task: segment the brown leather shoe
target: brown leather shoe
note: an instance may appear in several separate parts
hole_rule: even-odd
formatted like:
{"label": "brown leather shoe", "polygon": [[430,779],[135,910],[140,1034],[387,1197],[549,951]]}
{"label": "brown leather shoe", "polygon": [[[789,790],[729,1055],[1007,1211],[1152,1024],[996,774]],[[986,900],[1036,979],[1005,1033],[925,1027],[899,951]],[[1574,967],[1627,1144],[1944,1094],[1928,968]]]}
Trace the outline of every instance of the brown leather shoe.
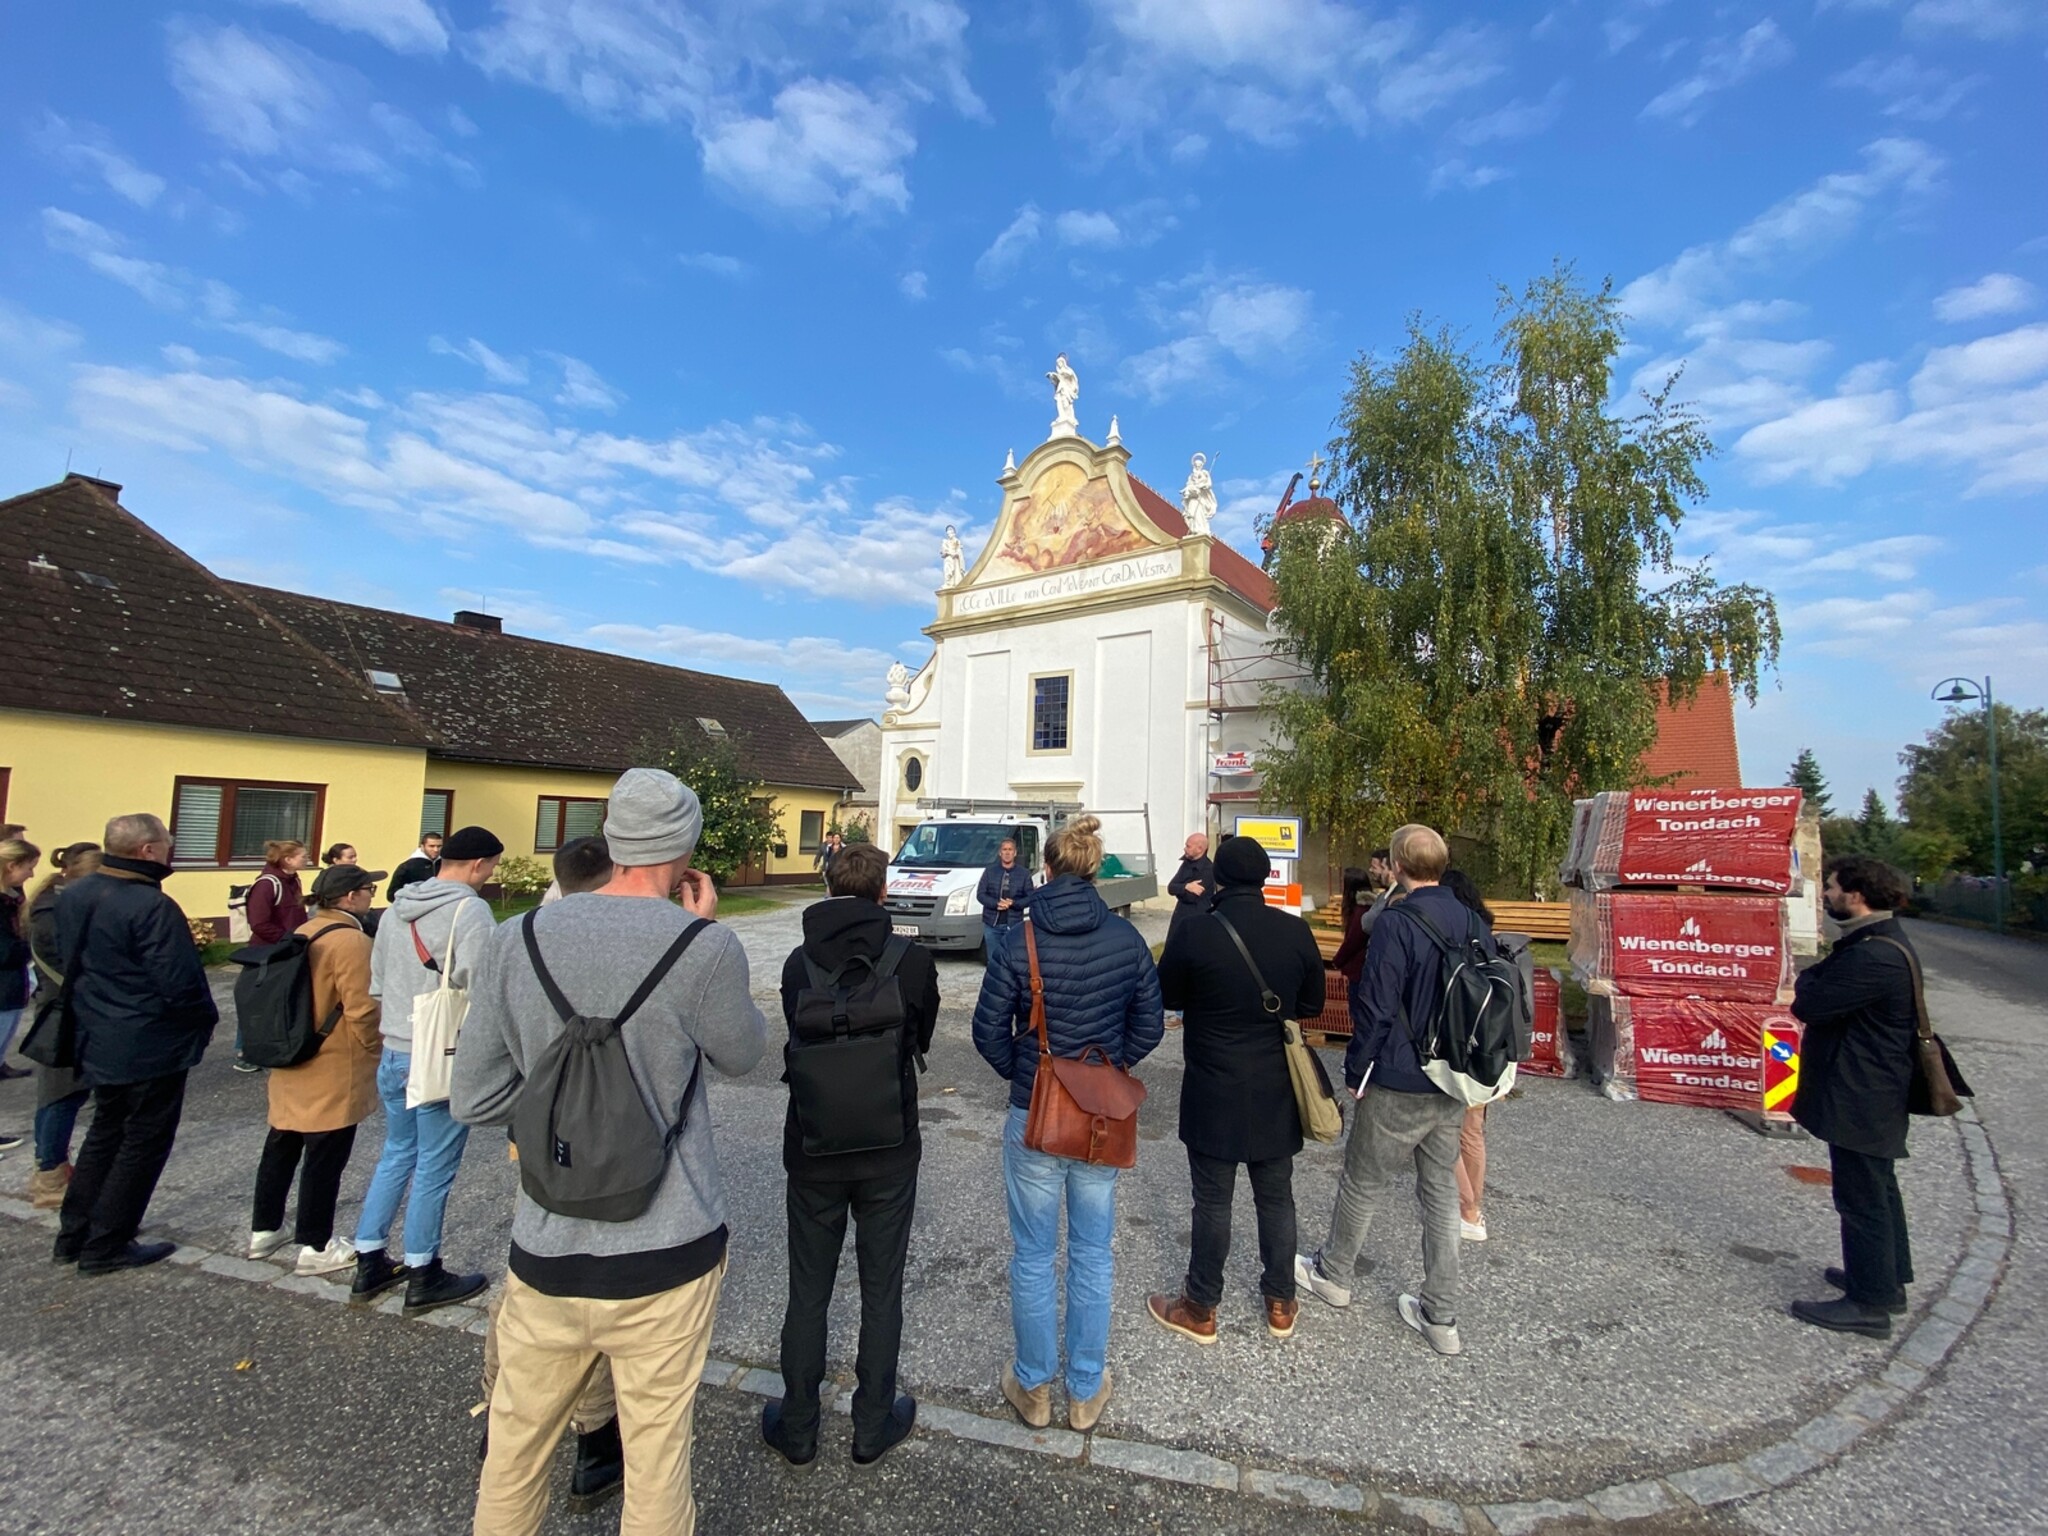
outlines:
{"label": "brown leather shoe", "polygon": [[1001,1385],[1004,1396],[1025,1426],[1035,1429],[1046,1429],[1051,1422],[1050,1383],[1045,1383],[1028,1391],[1022,1387],[1015,1373],[1013,1364],[1005,1364]]}
{"label": "brown leather shoe", "polygon": [[1217,1343],[1216,1308],[1196,1305],[1183,1294],[1177,1297],[1155,1294],[1148,1297],[1148,1310],[1153,1318],[1163,1326],[1205,1345]]}
{"label": "brown leather shoe", "polygon": [[1093,1429],[1100,1419],[1113,1391],[1113,1378],[1110,1370],[1105,1368],[1097,1392],[1086,1400],[1074,1401],[1070,1397],[1068,1415],[1070,1428],[1077,1432],[1085,1433]]}
{"label": "brown leather shoe", "polygon": [[1290,1338],[1294,1333],[1299,1309],[1298,1302],[1292,1299],[1283,1300],[1268,1297],[1263,1299],[1268,1333],[1279,1339]]}

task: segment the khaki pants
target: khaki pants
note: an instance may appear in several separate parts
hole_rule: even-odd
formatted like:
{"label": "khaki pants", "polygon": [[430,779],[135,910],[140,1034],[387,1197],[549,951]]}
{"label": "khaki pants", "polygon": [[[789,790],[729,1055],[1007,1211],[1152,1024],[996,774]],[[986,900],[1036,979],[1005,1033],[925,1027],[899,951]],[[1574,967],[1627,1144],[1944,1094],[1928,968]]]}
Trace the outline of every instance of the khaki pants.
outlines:
{"label": "khaki pants", "polygon": [[693,1536],[696,1520],[690,1469],[694,1400],[707,1354],[724,1268],[675,1289],[627,1301],[568,1298],[543,1295],[510,1274],[495,1329],[500,1367],[491,1400],[489,1453],[483,1469],[474,1522],[474,1536],[536,1536],[545,1515],[553,1453],[595,1361],[608,1356],[613,1374],[626,1471],[620,1536]]}
{"label": "khaki pants", "polygon": [[[610,1361],[601,1353],[596,1359],[569,1415],[569,1429],[581,1436],[595,1431],[616,1416],[617,1408]],[[482,1395],[486,1406],[491,1401],[500,1368],[497,1334],[497,1318],[503,1302],[501,1298],[492,1303],[488,1311],[489,1323],[484,1342],[482,1376]]]}

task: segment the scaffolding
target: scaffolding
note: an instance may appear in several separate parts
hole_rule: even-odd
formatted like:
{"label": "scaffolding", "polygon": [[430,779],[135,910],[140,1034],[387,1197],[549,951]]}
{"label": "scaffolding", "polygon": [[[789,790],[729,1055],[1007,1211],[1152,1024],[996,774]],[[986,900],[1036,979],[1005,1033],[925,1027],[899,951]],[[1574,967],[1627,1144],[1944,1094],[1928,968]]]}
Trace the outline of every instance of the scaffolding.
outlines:
{"label": "scaffolding", "polygon": [[1212,607],[1205,613],[1206,710],[1210,805],[1258,803],[1263,792],[1259,787],[1223,788],[1216,764],[1222,728],[1228,717],[1264,710],[1269,686],[1298,687],[1308,682],[1308,670],[1281,650],[1281,643],[1268,633],[1245,626],[1233,627],[1224,613]]}

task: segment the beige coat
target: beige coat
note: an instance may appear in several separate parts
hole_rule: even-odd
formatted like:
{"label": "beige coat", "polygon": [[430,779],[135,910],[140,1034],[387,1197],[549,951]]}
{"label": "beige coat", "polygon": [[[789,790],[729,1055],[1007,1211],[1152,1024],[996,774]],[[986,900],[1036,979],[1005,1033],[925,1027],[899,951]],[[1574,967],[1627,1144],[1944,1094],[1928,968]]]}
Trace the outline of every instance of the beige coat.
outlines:
{"label": "beige coat", "polygon": [[352,930],[323,940],[311,950],[315,1019],[324,1022],[340,1002],[342,1017],[315,1055],[295,1067],[273,1069],[268,1073],[269,1123],[275,1129],[310,1133],[336,1130],[360,1124],[377,1106],[376,1074],[382,1048],[379,1001],[369,994],[372,941],[351,915],[330,909],[319,911],[296,932],[310,936],[339,925]]}

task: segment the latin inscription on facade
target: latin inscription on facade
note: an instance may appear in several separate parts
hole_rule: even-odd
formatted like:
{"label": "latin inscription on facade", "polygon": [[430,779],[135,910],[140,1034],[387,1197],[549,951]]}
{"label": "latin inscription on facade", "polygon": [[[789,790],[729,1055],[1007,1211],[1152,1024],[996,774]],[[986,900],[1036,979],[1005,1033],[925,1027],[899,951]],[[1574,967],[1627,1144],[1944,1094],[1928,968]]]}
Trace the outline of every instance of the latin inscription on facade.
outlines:
{"label": "latin inscription on facade", "polygon": [[1061,569],[1038,576],[955,593],[952,607],[957,615],[970,616],[1012,608],[1037,606],[1139,584],[1172,579],[1183,573],[1182,551],[1173,548],[1083,567]]}

